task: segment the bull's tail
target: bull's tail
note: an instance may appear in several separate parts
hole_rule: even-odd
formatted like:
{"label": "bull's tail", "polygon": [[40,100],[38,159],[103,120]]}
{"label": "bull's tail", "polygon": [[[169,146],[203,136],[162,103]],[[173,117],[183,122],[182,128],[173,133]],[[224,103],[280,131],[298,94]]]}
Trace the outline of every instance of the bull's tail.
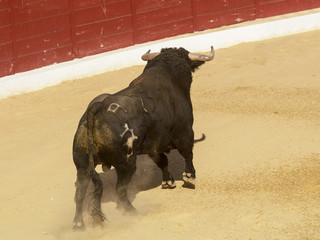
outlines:
{"label": "bull's tail", "polygon": [[205,140],[206,139],[206,135],[202,133],[202,134],[201,138],[197,139],[194,139],[194,143],[197,143]]}
{"label": "bull's tail", "polygon": [[95,116],[98,111],[99,111],[101,104],[101,102],[96,102],[89,107],[87,111],[87,130],[88,150],[88,155],[89,161],[88,170],[88,174],[90,177],[94,176],[94,171],[95,167],[94,160],[94,146],[93,148],[94,143],[94,139],[93,135],[94,129]]}
{"label": "bull's tail", "polygon": [[90,178],[91,178],[92,182],[94,185],[94,190],[92,195],[92,199],[90,203],[91,207],[88,208],[92,208],[91,213],[92,216],[96,216],[100,217],[101,222],[107,219],[101,210],[101,201],[100,201],[102,196],[103,186],[102,180],[100,179],[99,174],[95,171],[94,154],[94,133],[95,117],[98,111],[103,107],[100,106],[102,106],[101,102],[96,102],[89,107],[87,111],[87,119],[88,153],[88,166],[87,173]]}

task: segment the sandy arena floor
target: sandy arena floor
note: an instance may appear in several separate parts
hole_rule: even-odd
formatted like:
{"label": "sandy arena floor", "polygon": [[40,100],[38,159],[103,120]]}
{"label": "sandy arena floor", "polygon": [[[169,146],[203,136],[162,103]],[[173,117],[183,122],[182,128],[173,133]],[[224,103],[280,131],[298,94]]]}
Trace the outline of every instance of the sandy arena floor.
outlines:
{"label": "sandy arena floor", "polygon": [[114,186],[116,177],[114,170],[102,175],[105,185],[102,208],[109,220],[102,226],[90,227],[91,218],[86,214],[85,219],[87,230],[82,233],[73,233],[71,229],[75,210],[74,198],[76,173],[72,160],[72,141],[78,122],[88,103],[95,96],[104,92],[113,93],[127,86],[142,71],[143,66],[133,67],[91,78],[68,82],[40,91],[8,98],[0,101],[0,189],[0,238],[8,240],[31,240],[62,239],[69,240],[128,239],[132,240],[151,239],[219,239],[320,239],[320,43],[320,30],[302,34],[253,43],[242,44],[226,49],[217,50],[215,59],[202,66],[194,75],[192,90],[195,121],[194,128],[196,137],[200,137],[202,132],[207,135],[206,141],[196,144],[194,150],[194,161],[197,172],[197,190],[182,189],[181,177],[185,163],[175,151],[170,154],[170,168],[178,182],[175,190],[161,190],[161,174],[150,159],[143,156],[138,159],[138,169],[130,186],[130,197],[138,211],[137,216],[127,216],[115,208]]}

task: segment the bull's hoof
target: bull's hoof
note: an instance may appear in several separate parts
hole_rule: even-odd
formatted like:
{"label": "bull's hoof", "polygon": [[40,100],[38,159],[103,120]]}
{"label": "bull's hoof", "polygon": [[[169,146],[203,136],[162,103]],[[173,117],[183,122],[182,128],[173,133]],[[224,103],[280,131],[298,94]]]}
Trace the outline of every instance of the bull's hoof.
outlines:
{"label": "bull's hoof", "polygon": [[162,181],[162,189],[172,189],[176,188],[176,185],[174,181],[170,180],[168,181]]}
{"label": "bull's hoof", "polygon": [[123,211],[123,215],[134,215],[138,212],[137,211],[133,205],[129,202],[119,202],[121,201],[117,202],[117,205],[116,209],[122,211]]}
{"label": "bull's hoof", "polygon": [[73,222],[73,231],[77,232],[80,231],[84,231],[85,229],[85,225],[84,223],[80,221],[75,221],[77,222]]}
{"label": "bull's hoof", "polygon": [[183,177],[184,185],[183,183],[182,187],[191,189],[195,189],[196,179],[197,178],[193,177],[191,173],[187,173],[185,172],[183,173]]}
{"label": "bull's hoof", "polygon": [[137,215],[138,212],[137,211],[132,205],[131,207],[127,208],[129,207],[126,207],[124,212],[123,213],[124,216],[133,216]]}
{"label": "bull's hoof", "polygon": [[125,211],[128,213],[132,214],[136,214],[137,212],[136,208],[134,207],[130,204],[130,205],[125,206]]}
{"label": "bull's hoof", "polygon": [[100,210],[96,210],[91,212],[92,218],[91,226],[95,228],[98,227],[99,227],[103,229],[104,227],[104,221],[106,220],[108,221],[106,217],[102,211]]}

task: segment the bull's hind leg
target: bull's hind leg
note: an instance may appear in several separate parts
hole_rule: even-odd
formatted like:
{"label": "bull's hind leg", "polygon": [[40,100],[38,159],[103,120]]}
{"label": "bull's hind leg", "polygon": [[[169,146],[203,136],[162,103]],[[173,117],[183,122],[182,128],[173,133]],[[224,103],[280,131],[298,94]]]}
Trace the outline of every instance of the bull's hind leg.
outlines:
{"label": "bull's hind leg", "polygon": [[89,183],[89,177],[86,170],[87,169],[79,168],[77,170],[77,180],[75,184],[76,186],[75,200],[76,206],[76,213],[73,222],[73,228],[75,231],[80,230],[84,230],[85,226],[83,221],[83,217],[82,213],[83,209],[83,203],[86,193]]}
{"label": "bull's hind leg", "polygon": [[129,184],[136,169],[136,156],[132,155],[129,159],[122,159],[120,164],[116,166],[115,167],[117,174],[117,178],[116,191],[119,198],[120,202],[125,210],[125,211],[130,212],[134,212],[135,210],[128,198],[127,194],[127,190],[128,184]]}
{"label": "bull's hind leg", "polygon": [[99,221],[104,221],[106,218],[101,209],[101,198],[103,189],[103,185],[101,180],[98,174],[94,170],[89,176],[87,168],[83,168],[79,167],[77,170],[77,180],[75,184],[76,186],[75,203],[76,201],[76,212],[73,223],[73,230],[75,231],[84,230],[85,226],[83,219],[83,204],[86,194],[89,183],[91,178],[94,185],[94,190],[91,204],[92,208],[91,215],[95,218],[97,217]]}
{"label": "bull's hind leg", "polygon": [[162,172],[163,179],[162,182],[162,188],[165,189],[172,189],[176,187],[175,181],[168,169],[168,161],[167,156],[163,153],[152,153],[154,154],[149,154],[149,155],[161,170]]}
{"label": "bull's hind leg", "polygon": [[91,174],[91,179],[94,185],[94,190],[91,205],[92,210],[91,211],[91,215],[98,221],[102,221],[106,220],[106,216],[104,214],[101,209],[101,200],[103,189],[103,183],[98,173],[94,170],[93,170]]}

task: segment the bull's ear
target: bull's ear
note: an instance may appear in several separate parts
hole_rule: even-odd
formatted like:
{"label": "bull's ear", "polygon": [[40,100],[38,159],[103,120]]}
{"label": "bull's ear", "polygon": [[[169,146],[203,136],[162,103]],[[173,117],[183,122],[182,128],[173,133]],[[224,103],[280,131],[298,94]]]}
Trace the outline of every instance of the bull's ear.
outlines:
{"label": "bull's ear", "polygon": [[141,56],[142,60],[147,61],[151,60],[160,54],[160,52],[150,53],[151,50],[147,51],[143,56],[142,54],[142,58]]}
{"label": "bull's ear", "polygon": [[211,46],[211,53],[208,55],[193,53],[189,53],[188,55],[190,59],[190,60],[195,61],[211,61],[214,57],[215,54],[213,46]]}

